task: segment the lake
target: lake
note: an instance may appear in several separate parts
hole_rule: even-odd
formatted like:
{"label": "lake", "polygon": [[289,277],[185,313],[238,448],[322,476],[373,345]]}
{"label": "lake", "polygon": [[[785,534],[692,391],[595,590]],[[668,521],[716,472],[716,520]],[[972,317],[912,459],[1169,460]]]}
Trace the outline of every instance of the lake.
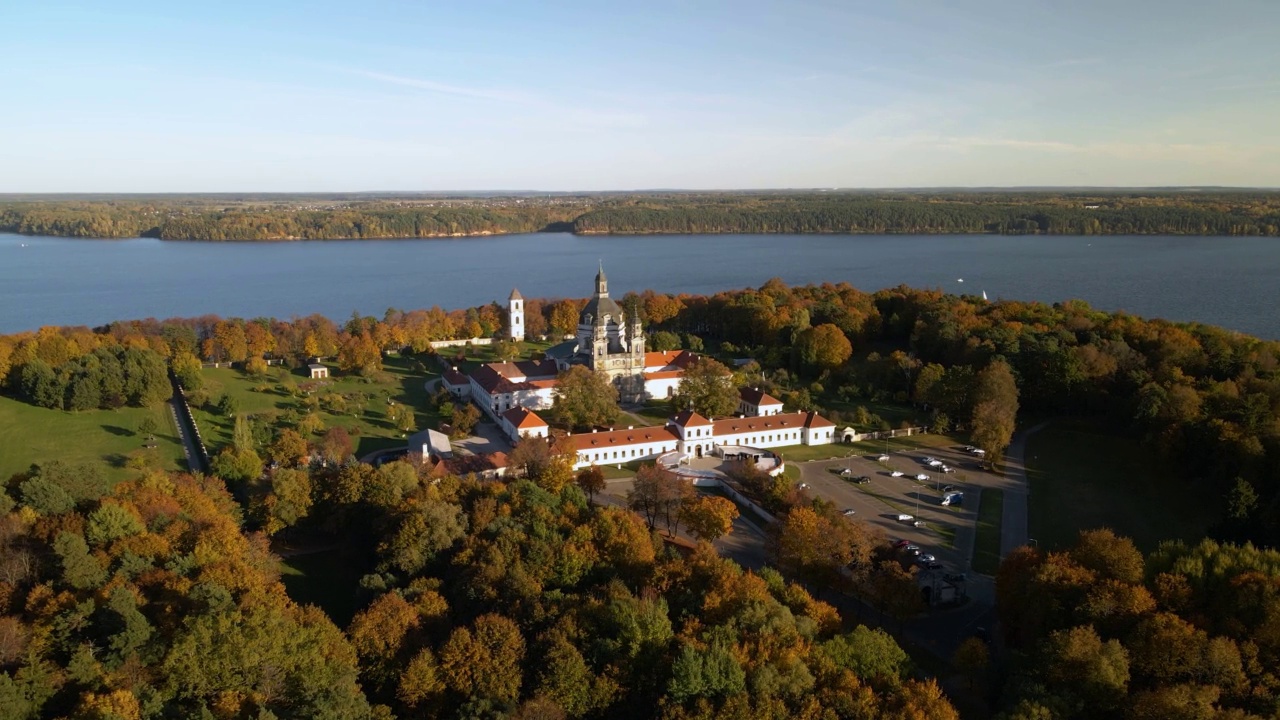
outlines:
{"label": "lake", "polygon": [[1100,309],[1219,325],[1270,339],[1280,339],[1280,239],[1158,236],[823,235],[709,235],[586,236],[547,233],[457,239],[256,243],[173,242],[152,239],[92,240],[0,234],[0,334],[29,330],[45,325],[98,325],[121,319],[187,317],[208,314],[247,317],[322,314],[343,322],[353,311],[381,317],[387,308],[466,307],[504,300],[514,286],[527,297],[586,297],[599,261],[603,260],[614,296],[645,289],[703,294],[758,285],[775,276],[791,284],[845,281],[867,292],[901,284],[1002,298],[1053,302],[1080,298]]}

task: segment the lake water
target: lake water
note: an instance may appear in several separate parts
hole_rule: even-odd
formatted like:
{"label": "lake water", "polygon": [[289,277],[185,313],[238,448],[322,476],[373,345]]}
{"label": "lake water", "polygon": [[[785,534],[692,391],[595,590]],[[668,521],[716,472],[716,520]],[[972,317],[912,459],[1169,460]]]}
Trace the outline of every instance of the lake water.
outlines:
{"label": "lake water", "polygon": [[1215,324],[1271,339],[1280,339],[1280,240],[1268,238],[1141,236],[1065,237],[971,235],[961,236],[731,235],[707,236],[577,236],[570,234],[533,234],[460,239],[257,243],[170,242],[151,239],[91,240],[0,234],[0,334],[34,329],[44,325],[97,325],[120,319],[183,317],[211,314],[246,317],[322,314],[343,322],[355,310],[380,317],[387,308],[466,307],[504,300],[514,286],[527,297],[586,297],[599,261],[603,259],[613,295],[646,289],[704,294],[761,284],[775,275],[790,284],[845,281],[868,292],[901,284],[1004,298],[1052,302],[1079,298],[1102,310],[1125,310],[1138,315]]}

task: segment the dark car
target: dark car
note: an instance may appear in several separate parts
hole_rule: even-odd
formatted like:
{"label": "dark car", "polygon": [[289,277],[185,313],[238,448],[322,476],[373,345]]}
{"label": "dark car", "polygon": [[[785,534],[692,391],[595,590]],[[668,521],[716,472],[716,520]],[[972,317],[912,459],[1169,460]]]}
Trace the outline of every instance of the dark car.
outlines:
{"label": "dark car", "polygon": [[853,479],[854,484],[866,484],[870,483],[871,479],[869,476],[859,476]]}

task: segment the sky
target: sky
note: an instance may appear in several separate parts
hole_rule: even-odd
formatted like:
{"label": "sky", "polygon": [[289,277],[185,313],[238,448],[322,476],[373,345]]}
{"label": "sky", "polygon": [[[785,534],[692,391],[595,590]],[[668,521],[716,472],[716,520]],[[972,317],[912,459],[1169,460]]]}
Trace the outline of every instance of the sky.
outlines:
{"label": "sky", "polygon": [[524,2],[406,0],[402,2],[58,2],[54,0],[6,0],[0,8],[0,192],[247,192],[845,188],[969,186],[1280,186],[1280,0],[944,0]]}

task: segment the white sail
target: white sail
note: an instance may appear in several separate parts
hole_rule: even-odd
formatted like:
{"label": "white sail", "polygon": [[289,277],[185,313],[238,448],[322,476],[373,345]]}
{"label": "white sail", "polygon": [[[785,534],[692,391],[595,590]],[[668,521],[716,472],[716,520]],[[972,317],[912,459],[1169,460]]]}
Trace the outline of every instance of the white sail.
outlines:
{"label": "white sail", "polygon": [[982,297],[984,301],[988,300],[987,295],[985,292],[985,290],[983,290],[982,293]]}

